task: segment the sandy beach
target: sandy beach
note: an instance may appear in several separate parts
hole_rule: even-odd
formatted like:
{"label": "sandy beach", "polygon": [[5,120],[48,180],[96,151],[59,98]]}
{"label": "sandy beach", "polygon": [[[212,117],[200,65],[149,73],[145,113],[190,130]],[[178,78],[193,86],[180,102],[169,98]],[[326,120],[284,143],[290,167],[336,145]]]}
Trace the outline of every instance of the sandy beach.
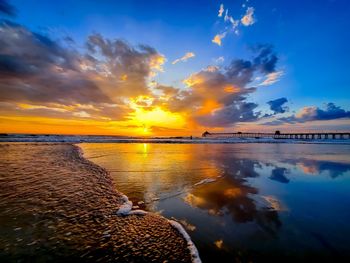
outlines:
{"label": "sandy beach", "polygon": [[125,197],[117,191],[107,171],[80,156],[80,148],[72,144],[38,143],[1,143],[0,148],[0,177],[2,189],[0,193],[0,222],[2,226],[0,236],[0,261],[5,262],[39,262],[71,260],[78,262],[190,262],[197,259],[192,257],[187,242],[177,229],[172,226],[168,220],[161,216],[152,213],[127,215],[117,215],[117,211],[125,201]]}

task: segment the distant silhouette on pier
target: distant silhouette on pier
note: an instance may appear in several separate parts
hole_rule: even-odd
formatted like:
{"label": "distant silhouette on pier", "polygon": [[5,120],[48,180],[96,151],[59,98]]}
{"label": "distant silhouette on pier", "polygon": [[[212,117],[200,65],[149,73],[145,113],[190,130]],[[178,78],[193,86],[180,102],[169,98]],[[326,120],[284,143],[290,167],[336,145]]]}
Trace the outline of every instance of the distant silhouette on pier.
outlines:
{"label": "distant silhouette on pier", "polygon": [[277,131],[275,133],[253,132],[243,132],[221,133],[212,133],[205,131],[202,135],[202,137],[208,137],[217,138],[215,137],[224,138],[257,138],[255,139],[263,138],[286,139],[300,139],[305,140],[326,139],[350,139],[350,132],[306,132],[284,133]]}

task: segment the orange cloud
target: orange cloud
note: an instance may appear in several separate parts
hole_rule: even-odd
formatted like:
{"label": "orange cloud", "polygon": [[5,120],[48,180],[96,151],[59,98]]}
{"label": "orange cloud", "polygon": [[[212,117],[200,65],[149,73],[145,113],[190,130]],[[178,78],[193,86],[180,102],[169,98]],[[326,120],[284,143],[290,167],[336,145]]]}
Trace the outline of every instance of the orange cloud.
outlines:
{"label": "orange cloud", "polygon": [[187,78],[183,80],[183,82],[186,86],[191,87],[195,85],[196,85],[200,84],[204,82],[204,79],[200,76],[197,74],[193,74],[191,75]]}
{"label": "orange cloud", "polygon": [[194,56],[196,55],[192,52],[187,52],[184,56],[180,58],[173,61],[172,64],[175,64],[181,61],[184,62],[185,62],[190,58],[196,57]]}
{"label": "orange cloud", "polygon": [[239,92],[240,90],[239,88],[233,85],[226,85],[228,86],[224,87],[224,91],[227,93],[232,93]]}
{"label": "orange cloud", "polygon": [[209,99],[205,101],[204,101],[203,105],[200,109],[198,113],[203,115],[211,113],[213,111],[222,107],[222,104],[219,104],[217,101]]}
{"label": "orange cloud", "polygon": [[166,60],[165,56],[157,53],[150,57],[149,66],[151,70],[150,72],[150,76],[153,77],[158,73],[156,72],[164,72],[163,65],[164,64]]}
{"label": "orange cloud", "polygon": [[220,46],[222,45],[222,39],[226,36],[226,32],[223,32],[225,33],[215,35],[213,39],[212,38],[212,42]]}
{"label": "orange cloud", "polygon": [[222,17],[224,10],[224,5],[222,4],[221,3],[220,8],[218,12],[218,17]]}
{"label": "orange cloud", "polygon": [[253,16],[254,14],[254,8],[252,7],[248,7],[246,11],[246,14],[242,17],[241,22],[244,26],[249,26],[254,24],[255,22],[255,20]]}

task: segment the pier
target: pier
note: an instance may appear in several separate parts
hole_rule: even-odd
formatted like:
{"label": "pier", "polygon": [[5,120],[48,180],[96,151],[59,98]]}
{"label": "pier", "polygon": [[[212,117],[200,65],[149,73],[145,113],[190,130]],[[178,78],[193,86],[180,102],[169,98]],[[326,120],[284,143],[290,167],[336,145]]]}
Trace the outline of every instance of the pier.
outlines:
{"label": "pier", "polygon": [[243,132],[221,133],[211,133],[207,131],[202,134],[202,137],[221,138],[255,138],[257,139],[262,138],[285,139],[313,140],[330,139],[350,139],[350,132],[309,132],[283,133],[277,130],[275,133],[253,132]]}

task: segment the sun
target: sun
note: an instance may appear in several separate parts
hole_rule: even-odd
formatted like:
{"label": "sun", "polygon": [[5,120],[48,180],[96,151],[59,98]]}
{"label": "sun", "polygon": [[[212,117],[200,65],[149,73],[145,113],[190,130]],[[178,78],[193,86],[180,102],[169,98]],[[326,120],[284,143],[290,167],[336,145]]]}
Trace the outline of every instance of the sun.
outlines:
{"label": "sun", "polygon": [[143,134],[149,134],[150,133],[150,129],[145,125],[143,125],[143,131],[142,129]]}
{"label": "sun", "polygon": [[[147,106],[147,107],[139,105],[133,101],[131,101],[130,106],[134,110],[129,116],[129,123],[138,126],[138,131],[143,135],[148,135],[153,134],[154,130],[159,127],[161,128],[165,126],[168,129],[178,129],[184,127],[186,121],[184,117],[179,113],[174,113],[160,107],[161,106],[151,107]],[[147,101],[148,98],[143,98],[143,101]]]}

